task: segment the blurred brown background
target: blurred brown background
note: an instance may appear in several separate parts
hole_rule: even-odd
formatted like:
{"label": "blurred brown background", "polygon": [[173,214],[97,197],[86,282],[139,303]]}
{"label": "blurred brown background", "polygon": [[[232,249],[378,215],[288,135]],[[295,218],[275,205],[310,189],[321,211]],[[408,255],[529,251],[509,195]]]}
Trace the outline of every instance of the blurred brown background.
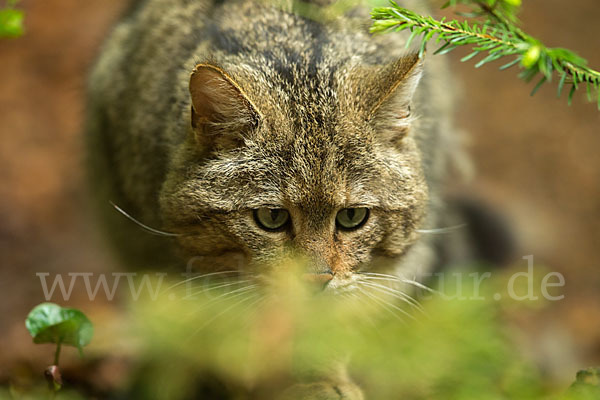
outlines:
{"label": "blurred brown background", "polygon": [[[24,0],[18,5],[26,10],[26,35],[17,39],[0,41],[0,295],[0,382],[16,358],[49,359],[50,348],[34,348],[23,326],[23,319],[32,307],[44,299],[36,272],[54,273],[77,270],[84,265],[86,271],[103,271],[108,263],[85,204],[85,186],[81,164],[83,158],[81,128],[84,109],[83,97],[86,74],[103,39],[127,2],[114,0]],[[450,56],[457,81],[462,82],[463,90],[457,105],[459,126],[470,133],[476,175],[472,183],[463,189],[492,204],[510,220],[520,241],[520,255],[534,254],[537,263],[566,275],[565,299],[528,316],[520,322],[535,339],[528,341],[550,365],[563,365],[548,371],[561,376],[587,364],[600,364],[600,223],[600,112],[579,92],[572,107],[567,107],[565,99],[556,100],[554,85],[545,86],[533,99],[529,95],[531,88],[516,78],[517,68],[501,73],[492,64],[475,71],[472,62],[462,64],[457,61],[468,52],[460,50]],[[588,59],[591,66],[600,69],[600,3],[596,0],[524,0],[522,18],[525,29],[552,46],[572,48]],[[80,304],[86,312],[101,313],[102,304],[85,302],[75,296],[71,304]]]}

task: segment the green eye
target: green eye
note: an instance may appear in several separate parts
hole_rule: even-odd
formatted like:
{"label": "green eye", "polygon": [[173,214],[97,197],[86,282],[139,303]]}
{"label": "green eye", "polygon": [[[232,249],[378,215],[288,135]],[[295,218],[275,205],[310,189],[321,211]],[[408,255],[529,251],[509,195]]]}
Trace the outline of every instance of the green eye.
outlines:
{"label": "green eye", "polygon": [[369,210],[366,208],[348,208],[340,210],[337,214],[336,219],[336,225],[340,228],[344,230],[352,230],[356,229],[360,227],[365,223],[368,218],[369,214]]}
{"label": "green eye", "polygon": [[263,229],[270,231],[276,231],[282,229],[287,223],[289,219],[289,213],[286,209],[270,208],[265,207],[254,210],[254,218],[258,225]]}

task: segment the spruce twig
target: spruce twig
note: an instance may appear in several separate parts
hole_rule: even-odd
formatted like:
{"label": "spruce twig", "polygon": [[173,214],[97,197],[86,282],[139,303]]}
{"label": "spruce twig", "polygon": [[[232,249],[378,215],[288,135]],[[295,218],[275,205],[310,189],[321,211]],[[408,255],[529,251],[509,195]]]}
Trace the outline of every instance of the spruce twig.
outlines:
{"label": "spruce twig", "polygon": [[391,1],[391,6],[372,9],[372,16],[374,22],[370,32],[377,33],[408,30],[412,32],[406,45],[407,49],[417,36],[421,36],[420,53],[424,53],[427,43],[432,40],[444,43],[435,54],[446,54],[460,46],[471,46],[474,51],[460,60],[465,62],[481,55],[485,56],[474,66],[478,68],[490,62],[507,57],[515,57],[510,62],[500,67],[502,71],[519,63],[522,70],[519,77],[529,82],[541,74],[540,79],[532,91],[533,96],[541,86],[558,76],[558,97],[562,94],[565,85],[571,85],[567,102],[571,104],[574,93],[579,89],[585,88],[588,98],[592,101],[592,92],[596,91],[599,110],[600,108],[600,73],[588,67],[586,60],[568,49],[547,47],[539,40],[519,29],[516,15],[520,7],[520,0],[449,0],[443,8],[463,4],[471,6],[471,11],[467,13],[458,13],[467,19],[463,22],[456,20],[437,20],[430,16],[421,16]]}

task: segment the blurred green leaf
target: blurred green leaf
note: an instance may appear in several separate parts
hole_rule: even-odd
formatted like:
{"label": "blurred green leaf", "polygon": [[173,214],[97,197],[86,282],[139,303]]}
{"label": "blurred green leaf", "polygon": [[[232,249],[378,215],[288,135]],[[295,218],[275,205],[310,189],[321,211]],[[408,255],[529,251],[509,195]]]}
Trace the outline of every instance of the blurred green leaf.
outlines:
{"label": "blurred green leaf", "polygon": [[[393,292],[377,286],[364,287],[350,296],[321,294],[316,296],[293,285],[283,286],[272,290],[246,287],[241,283],[219,292],[204,288],[192,299],[177,301],[172,299],[185,299],[185,294],[172,291],[153,301],[137,301],[132,304],[135,328],[131,332],[142,346],[145,369],[141,378],[145,399],[185,398],[199,371],[217,377],[232,387],[250,386],[256,390],[266,390],[264,398],[277,398],[272,390],[285,382],[311,375],[316,366],[322,366],[338,359],[348,359],[350,371],[366,393],[366,398],[381,399],[405,398],[414,400],[445,399],[463,400],[478,399],[540,399],[546,393],[543,381],[536,368],[521,357],[512,343],[501,317],[502,304],[497,302],[450,299],[434,294],[417,306],[409,302],[394,302]],[[461,283],[445,282],[446,293],[471,293],[470,278]],[[491,299],[492,295],[483,288],[481,294]]]}
{"label": "blurred green leaf", "polygon": [[24,12],[20,10],[9,8],[0,9],[0,38],[3,37],[13,38],[21,36],[24,32],[23,22],[24,18]]}

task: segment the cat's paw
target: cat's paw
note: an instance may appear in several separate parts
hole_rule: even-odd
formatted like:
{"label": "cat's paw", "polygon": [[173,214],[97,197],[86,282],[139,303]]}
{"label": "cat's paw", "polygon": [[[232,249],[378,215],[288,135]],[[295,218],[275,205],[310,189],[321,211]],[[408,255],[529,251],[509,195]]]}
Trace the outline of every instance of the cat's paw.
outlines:
{"label": "cat's paw", "polygon": [[350,382],[345,382],[341,383],[335,382],[323,381],[313,383],[297,384],[287,389],[279,399],[280,400],[360,400],[364,400],[363,394],[359,387]]}

